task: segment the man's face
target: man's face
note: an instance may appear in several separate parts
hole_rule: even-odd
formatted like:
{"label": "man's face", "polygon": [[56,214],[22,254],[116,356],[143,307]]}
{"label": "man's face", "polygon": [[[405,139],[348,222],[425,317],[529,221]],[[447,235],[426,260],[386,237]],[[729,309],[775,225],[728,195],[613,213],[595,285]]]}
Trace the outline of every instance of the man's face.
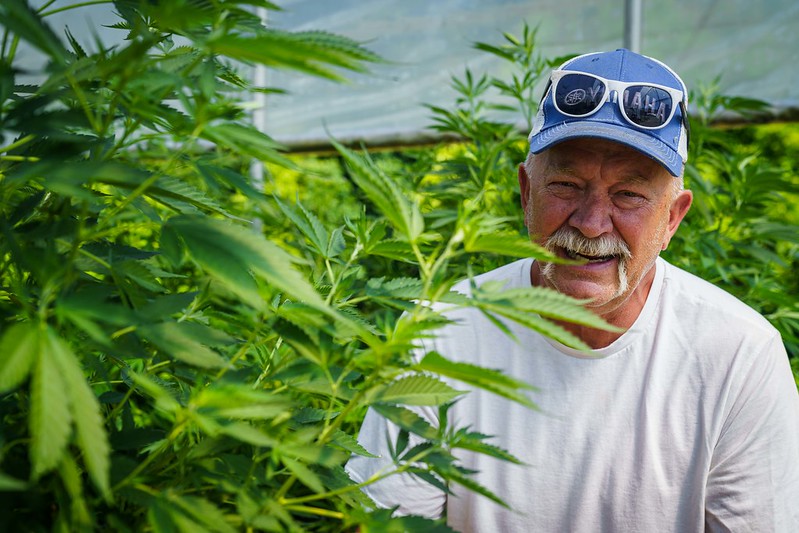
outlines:
{"label": "man's face", "polygon": [[538,284],[549,286],[575,298],[591,300],[590,306],[601,314],[613,313],[636,301],[642,306],[654,273],[652,267],[660,251],[665,249],[691,203],[691,193],[687,191],[676,192],[675,179],[660,164],[634,150],[614,142],[595,139],[577,139],[560,143],[535,157],[529,173],[521,166],[519,175],[526,224],[532,239],[564,258],[589,260],[582,265],[543,264],[539,274]]}

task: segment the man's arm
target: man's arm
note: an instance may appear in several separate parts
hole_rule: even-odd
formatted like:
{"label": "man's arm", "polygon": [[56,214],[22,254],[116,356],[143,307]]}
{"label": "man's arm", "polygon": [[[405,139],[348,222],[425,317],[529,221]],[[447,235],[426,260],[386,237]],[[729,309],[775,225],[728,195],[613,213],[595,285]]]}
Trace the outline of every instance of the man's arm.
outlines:
{"label": "man's arm", "polygon": [[715,449],[707,483],[706,504],[706,530],[714,532],[799,532],[799,420],[799,397],[783,344],[777,335],[754,361],[741,382],[738,394],[731,398],[731,407]]}
{"label": "man's arm", "polygon": [[[407,473],[391,475],[381,480],[366,486],[363,490],[375,503],[378,507],[387,508],[398,507],[396,515],[417,515],[432,519],[441,517],[447,500],[445,493],[429,483]],[[353,456],[346,465],[347,472],[355,482],[361,483],[396,470],[389,448],[389,443],[396,443],[399,430],[396,426],[378,414],[370,408],[365,418],[359,434],[359,442],[367,451],[379,457],[375,458]],[[418,413],[429,420],[435,417],[431,408]],[[419,443],[411,434],[409,448]]]}

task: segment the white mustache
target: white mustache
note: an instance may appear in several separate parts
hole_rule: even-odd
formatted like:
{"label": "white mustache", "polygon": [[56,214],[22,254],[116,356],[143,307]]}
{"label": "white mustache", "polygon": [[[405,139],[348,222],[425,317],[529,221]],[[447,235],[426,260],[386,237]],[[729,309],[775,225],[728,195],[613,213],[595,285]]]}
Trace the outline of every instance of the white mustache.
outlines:
{"label": "white mustache", "polygon": [[631,252],[627,244],[617,236],[605,235],[595,238],[587,238],[575,229],[565,226],[560,228],[548,238],[544,245],[549,251],[554,251],[555,248],[559,247],[582,255],[594,257],[617,256],[624,260],[628,260],[631,256]]}

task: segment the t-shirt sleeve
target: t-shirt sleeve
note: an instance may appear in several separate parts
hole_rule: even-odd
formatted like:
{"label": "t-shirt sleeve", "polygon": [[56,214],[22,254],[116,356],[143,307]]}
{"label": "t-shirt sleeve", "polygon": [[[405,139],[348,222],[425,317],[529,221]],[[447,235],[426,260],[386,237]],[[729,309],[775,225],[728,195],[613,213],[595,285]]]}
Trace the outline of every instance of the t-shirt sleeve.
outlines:
{"label": "t-shirt sleeve", "polygon": [[[397,508],[395,515],[415,515],[433,519],[441,517],[446,503],[446,494],[435,486],[411,474],[401,473],[390,475],[364,487],[363,491],[381,508]],[[395,425],[370,408],[365,418],[359,434],[359,443],[376,458],[354,455],[348,462],[345,468],[351,479],[357,483],[362,483],[373,478],[381,477],[385,474],[396,471],[396,467],[391,457],[390,447],[396,443],[399,430]],[[415,408],[416,413],[430,421],[435,417],[430,408]],[[408,449],[421,441],[411,434]]]}
{"label": "t-shirt sleeve", "polygon": [[799,532],[799,419],[799,397],[784,347],[778,334],[765,347],[738,381],[737,394],[731,392],[726,420],[715,448],[707,482],[706,501],[706,530],[712,532]]}

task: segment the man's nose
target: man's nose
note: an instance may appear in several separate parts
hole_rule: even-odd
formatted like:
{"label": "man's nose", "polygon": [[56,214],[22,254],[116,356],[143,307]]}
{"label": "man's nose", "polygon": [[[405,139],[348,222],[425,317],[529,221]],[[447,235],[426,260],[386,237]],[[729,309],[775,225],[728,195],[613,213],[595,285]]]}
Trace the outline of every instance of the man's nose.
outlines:
{"label": "man's nose", "polygon": [[605,234],[613,232],[612,211],[613,207],[609,200],[605,200],[594,197],[590,197],[584,199],[574,211],[569,219],[569,224],[579,231],[587,238],[595,238]]}

